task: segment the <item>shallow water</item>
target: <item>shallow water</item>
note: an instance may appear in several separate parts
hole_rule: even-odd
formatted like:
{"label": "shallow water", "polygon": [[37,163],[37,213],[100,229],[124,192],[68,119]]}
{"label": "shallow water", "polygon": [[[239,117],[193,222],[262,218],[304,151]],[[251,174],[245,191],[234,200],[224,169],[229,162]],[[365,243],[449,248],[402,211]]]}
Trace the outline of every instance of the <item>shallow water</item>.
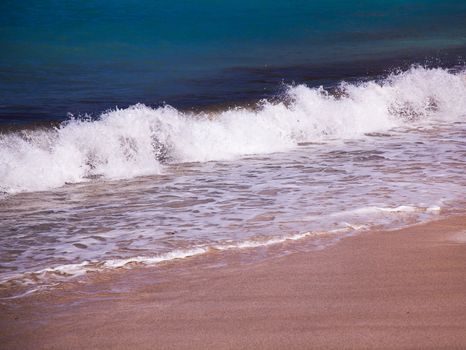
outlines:
{"label": "shallow water", "polygon": [[289,240],[312,240],[321,237],[336,238],[373,228],[394,228],[434,218],[440,215],[464,208],[466,139],[466,122],[459,121],[448,123],[442,122],[391,128],[384,132],[368,133],[357,138],[302,143],[292,150],[264,155],[243,156],[233,161],[214,161],[165,165],[163,174],[116,181],[97,179],[40,192],[22,193],[4,198],[0,203],[0,255],[1,277],[4,288],[21,285],[31,289],[91,271],[128,267],[133,263],[148,264],[207,253],[213,250],[226,250],[270,245]]}

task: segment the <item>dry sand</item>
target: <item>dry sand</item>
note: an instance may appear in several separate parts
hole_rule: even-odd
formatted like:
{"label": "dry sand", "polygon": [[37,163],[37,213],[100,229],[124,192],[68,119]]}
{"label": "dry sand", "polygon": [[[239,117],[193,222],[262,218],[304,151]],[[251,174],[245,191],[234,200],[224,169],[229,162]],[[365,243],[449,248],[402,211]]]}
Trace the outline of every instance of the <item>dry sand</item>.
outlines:
{"label": "dry sand", "polygon": [[[0,349],[316,349],[320,348],[389,349],[466,349],[466,215],[390,232],[375,232],[347,238],[335,245],[320,251],[294,254],[253,264],[235,264],[215,269],[198,269],[193,262],[182,274],[162,275],[158,268],[127,272],[116,278],[97,283],[94,288],[102,288],[102,294],[89,297],[85,288],[26,298],[0,305]],[[119,291],[110,291],[118,285]]]}

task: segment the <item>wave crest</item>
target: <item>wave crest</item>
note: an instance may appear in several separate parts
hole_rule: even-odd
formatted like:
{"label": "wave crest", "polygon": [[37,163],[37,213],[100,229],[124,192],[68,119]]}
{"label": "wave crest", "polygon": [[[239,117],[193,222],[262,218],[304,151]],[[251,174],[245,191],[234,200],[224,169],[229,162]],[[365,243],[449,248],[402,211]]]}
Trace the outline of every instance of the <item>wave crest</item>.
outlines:
{"label": "wave crest", "polygon": [[303,142],[342,138],[354,138],[370,132],[378,132],[417,121],[454,120],[464,116],[466,109],[466,75],[462,72],[453,73],[443,69],[428,69],[414,66],[409,71],[393,74],[381,81],[372,81],[356,84],[341,83],[337,94],[331,94],[322,88],[310,88],[304,85],[289,87],[282,102],[262,101],[258,109],[235,108],[216,113],[183,113],[169,106],[154,109],[140,104],[103,113],[98,120],[70,120],[53,129],[45,130],[30,130],[0,135],[0,190],[7,193],[44,190],[97,177],[116,179],[160,173],[165,162],[203,161],[231,159],[245,154],[262,154],[288,150]]}

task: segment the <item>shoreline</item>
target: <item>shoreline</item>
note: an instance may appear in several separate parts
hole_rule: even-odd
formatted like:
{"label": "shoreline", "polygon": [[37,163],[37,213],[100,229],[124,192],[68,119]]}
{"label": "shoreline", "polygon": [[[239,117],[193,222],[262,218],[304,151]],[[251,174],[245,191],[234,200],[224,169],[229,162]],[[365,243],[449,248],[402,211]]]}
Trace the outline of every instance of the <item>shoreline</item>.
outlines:
{"label": "shoreline", "polygon": [[317,251],[299,252],[250,264],[241,264],[241,253],[232,254],[229,265],[216,268],[197,268],[195,258],[183,263],[183,272],[170,274],[170,269],[148,268],[134,270],[111,276],[90,286],[75,285],[74,290],[56,291],[0,304],[0,339],[5,349],[83,348],[142,349],[206,349],[353,348],[465,348],[466,341],[466,215],[460,215],[392,231],[369,232],[345,238],[336,244]]}
{"label": "shoreline", "polygon": [[161,269],[170,274],[177,270],[193,267],[207,269],[212,266],[229,264],[228,260],[241,264],[260,263],[274,258],[299,252],[311,253],[318,250],[325,249],[349,237],[379,231],[390,232],[426,224],[454,216],[462,215],[464,211],[452,210],[439,216],[440,211],[435,208],[427,207],[425,213],[435,212],[436,215],[418,222],[410,221],[391,227],[358,225],[352,226],[347,223],[347,228],[342,228],[331,230],[322,230],[308,231],[265,237],[259,239],[249,238],[235,242],[221,242],[209,244],[194,245],[183,249],[177,249],[152,255],[137,255],[132,257],[111,259],[96,261],[88,261],[45,267],[39,270],[23,272],[0,281],[0,303],[29,296],[35,296],[44,293],[52,293],[56,290],[72,290],[75,285],[97,282],[106,276],[114,276],[131,271],[137,272],[142,269]]}

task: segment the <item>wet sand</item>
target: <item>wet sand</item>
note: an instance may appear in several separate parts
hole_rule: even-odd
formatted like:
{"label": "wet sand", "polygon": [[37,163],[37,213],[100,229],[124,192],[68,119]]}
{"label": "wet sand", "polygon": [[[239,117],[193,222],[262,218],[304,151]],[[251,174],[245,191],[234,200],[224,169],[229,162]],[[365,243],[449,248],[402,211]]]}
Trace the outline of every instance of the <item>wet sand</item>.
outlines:
{"label": "wet sand", "polygon": [[466,216],[458,216],[391,232],[373,232],[347,238],[323,250],[305,253],[301,252],[252,264],[231,263],[223,267],[204,269],[197,268],[194,260],[186,264],[183,273],[169,275],[170,269],[151,268],[130,271],[97,283],[94,288],[101,289],[101,294],[88,294],[89,286],[1,303],[0,308],[0,349],[288,349],[340,348],[369,349],[414,349],[466,349]]}

